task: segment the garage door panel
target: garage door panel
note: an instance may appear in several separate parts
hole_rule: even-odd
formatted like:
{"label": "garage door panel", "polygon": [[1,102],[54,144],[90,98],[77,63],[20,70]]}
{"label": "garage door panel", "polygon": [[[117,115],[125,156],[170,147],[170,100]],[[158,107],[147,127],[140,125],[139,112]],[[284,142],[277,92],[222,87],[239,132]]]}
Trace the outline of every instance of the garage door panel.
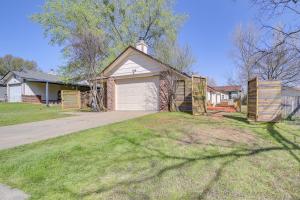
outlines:
{"label": "garage door panel", "polygon": [[149,77],[145,78],[138,78],[132,79],[116,80],[116,109],[119,110],[158,110],[158,95],[159,81],[158,77]]}

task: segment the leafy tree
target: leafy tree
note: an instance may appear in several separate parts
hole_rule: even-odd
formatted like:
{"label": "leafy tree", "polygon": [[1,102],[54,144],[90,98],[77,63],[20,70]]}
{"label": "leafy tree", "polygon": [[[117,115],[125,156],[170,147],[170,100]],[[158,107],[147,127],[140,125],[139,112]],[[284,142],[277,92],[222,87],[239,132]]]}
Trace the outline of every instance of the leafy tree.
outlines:
{"label": "leafy tree", "polygon": [[185,17],[174,13],[173,8],[174,3],[173,0],[75,0],[46,0],[43,8],[43,12],[32,16],[33,20],[37,22],[43,26],[46,36],[49,36],[52,44],[62,45],[64,54],[68,60],[72,50],[70,43],[73,37],[87,30],[95,35],[100,35],[104,38],[105,49],[103,58],[97,63],[98,67],[98,71],[112,61],[123,49],[129,45],[134,45],[139,38],[143,39],[150,47],[154,47],[154,43],[166,38],[175,41],[177,34],[177,30],[183,21]]}
{"label": "leafy tree", "polygon": [[2,57],[0,57],[0,75],[5,75],[6,73],[10,71],[14,71],[24,69],[34,70],[38,70],[38,67],[36,62],[35,61],[31,61],[25,60],[19,57],[15,57],[11,55],[6,55]]}
{"label": "leafy tree", "polygon": [[103,84],[98,84],[96,80],[98,75],[97,70],[97,63],[102,59],[104,55],[103,51],[105,50],[104,45],[105,47],[104,39],[100,35],[96,35],[87,30],[72,38],[70,49],[72,53],[67,70],[72,72],[73,71],[80,72],[82,76],[86,77],[88,81],[90,88],[92,100],[92,107],[94,111],[100,111],[105,109],[103,102],[104,95],[105,95],[104,91]]}

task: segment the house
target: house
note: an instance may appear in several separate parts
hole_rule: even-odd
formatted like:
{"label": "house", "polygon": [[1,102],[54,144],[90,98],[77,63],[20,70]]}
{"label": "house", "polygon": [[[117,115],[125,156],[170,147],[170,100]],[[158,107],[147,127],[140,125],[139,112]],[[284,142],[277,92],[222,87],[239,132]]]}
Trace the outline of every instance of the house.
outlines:
{"label": "house", "polygon": [[231,102],[235,99],[239,99],[241,96],[241,86],[235,85],[231,86],[207,86],[207,99],[208,101],[211,105],[215,106],[221,103],[222,102]]}
{"label": "house", "polygon": [[2,79],[2,84],[6,86],[7,102],[17,102],[40,103],[59,103],[61,99],[60,95],[61,90],[86,90],[88,89],[87,85],[81,84],[65,84],[58,75],[49,74],[42,72],[38,71],[24,70],[19,71],[11,71],[6,74]]}
{"label": "house", "polygon": [[240,97],[242,89],[241,86],[237,85],[233,85],[231,86],[217,86],[213,88],[220,92],[221,92],[221,101],[224,100],[229,100],[241,98]]}
{"label": "house", "polygon": [[182,90],[179,98],[182,104],[178,105],[180,110],[191,110],[192,106],[191,101],[191,92],[186,86],[185,80],[190,80],[190,76],[177,70],[153,57],[148,54],[148,48],[144,41],[141,41],[137,43],[136,47],[130,46],[123,51],[119,56],[102,71],[101,78],[106,80],[107,96],[106,102],[108,111],[117,110],[142,110],[151,111],[168,110],[168,103],[166,100],[166,80],[164,75],[167,71],[171,71],[176,76],[180,82],[177,86]]}
{"label": "house", "polygon": [[282,87],[282,96],[289,96],[300,97],[300,87]]}
{"label": "house", "polygon": [[1,79],[4,77],[0,76],[0,102],[2,102],[6,100],[6,86],[2,81]]}
{"label": "house", "polygon": [[221,101],[221,93],[214,88],[214,87],[207,85],[207,101],[209,105],[213,105],[214,106],[220,103]]}

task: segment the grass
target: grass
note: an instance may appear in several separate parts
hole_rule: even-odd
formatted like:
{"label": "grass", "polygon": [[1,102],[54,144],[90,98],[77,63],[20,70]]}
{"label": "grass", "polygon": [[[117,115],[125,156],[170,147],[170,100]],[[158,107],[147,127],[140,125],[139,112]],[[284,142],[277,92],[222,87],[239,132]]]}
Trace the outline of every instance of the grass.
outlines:
{"label": "grass", "polygon": [[268,123],[258,124],[248,124],[243,114],[229,114],[224,116],[218,115],[196,117],[182,113],[159,113],[127,121],[89,130],[12,149],[0,151],[0,182],[23,190],[30,195],[32,199],[146,199],[300,199],[300,151],[299,146],[300,128],[283,123],[275,124]]}
{"label": "grass", "polygon": [[60,106],[54,106],[46,107],[45,105],[37,104],[14,103],[0,103],[0,126],[3,126],[17,124],[29,122],[39,121],[44,120],[58,118],[68,116],[68,115],[61,112],[61,110]]}

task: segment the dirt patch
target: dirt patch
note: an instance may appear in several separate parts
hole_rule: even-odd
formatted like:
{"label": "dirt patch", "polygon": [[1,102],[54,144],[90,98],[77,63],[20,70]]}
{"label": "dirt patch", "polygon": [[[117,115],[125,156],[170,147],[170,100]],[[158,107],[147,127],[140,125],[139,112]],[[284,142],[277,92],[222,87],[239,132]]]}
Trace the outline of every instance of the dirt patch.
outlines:
{"label": "dirt patch", "polygon": [[208,116],[212,119],[218,119],[216,120],[223,119],[224,118],[224,114],[227,114],[221,111],[211,111],[207,113],[207,117]]}
{"label": "dirt patch", "polygon": [[258,138],[257,138],[249,131],[226,127],[223,127],[219,128],[193,128],[184,130],[184,133],[185,132],[183,137],[179,142],[186,145],[191,144],[209,144],[226,146],[227,147],[235,145],[248,145],[253,146],[258,144]]}

